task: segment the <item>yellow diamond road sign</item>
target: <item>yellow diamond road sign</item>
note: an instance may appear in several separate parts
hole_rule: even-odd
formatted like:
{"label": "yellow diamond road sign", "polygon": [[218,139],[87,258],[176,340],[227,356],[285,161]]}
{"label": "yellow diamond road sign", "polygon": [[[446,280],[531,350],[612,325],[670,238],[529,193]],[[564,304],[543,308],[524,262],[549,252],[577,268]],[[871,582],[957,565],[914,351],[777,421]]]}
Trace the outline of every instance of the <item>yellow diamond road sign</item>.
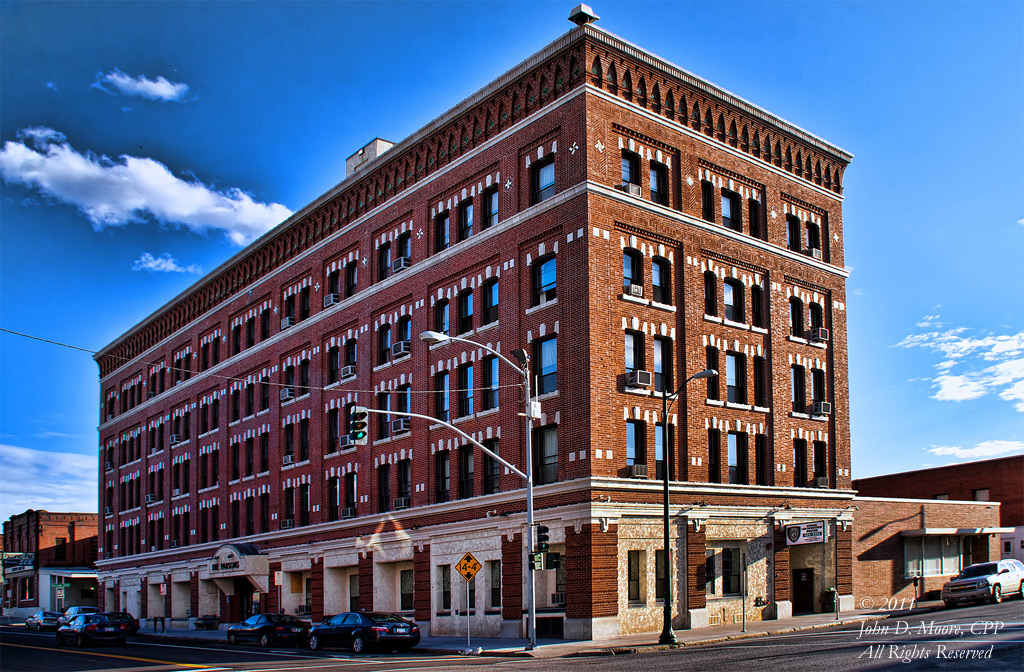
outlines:
{"label": "yellow diamond road sign", "polygon": [[456,570],[465,578],[467,582],[472,580],[476,573],[480,570],[482,566],[471,553],[466,553],[465,555],[456,566]]}

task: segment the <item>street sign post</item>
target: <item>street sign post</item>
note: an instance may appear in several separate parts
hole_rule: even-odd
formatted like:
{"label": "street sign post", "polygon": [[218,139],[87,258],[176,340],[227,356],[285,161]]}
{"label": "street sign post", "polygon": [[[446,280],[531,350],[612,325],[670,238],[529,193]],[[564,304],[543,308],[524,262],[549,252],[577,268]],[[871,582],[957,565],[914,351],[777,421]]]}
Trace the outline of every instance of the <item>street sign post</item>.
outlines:
{"label": "street sign post", "polygon": [[471,649],[470,634],[471,630],[469,588],[470,583],[482,566],[480,562],[470,553],[467,552],[456,566],[456,570],[466,581],[466,603],[465,603],[467,623],[467,647],[466,651],[467,655],[471,653]]}

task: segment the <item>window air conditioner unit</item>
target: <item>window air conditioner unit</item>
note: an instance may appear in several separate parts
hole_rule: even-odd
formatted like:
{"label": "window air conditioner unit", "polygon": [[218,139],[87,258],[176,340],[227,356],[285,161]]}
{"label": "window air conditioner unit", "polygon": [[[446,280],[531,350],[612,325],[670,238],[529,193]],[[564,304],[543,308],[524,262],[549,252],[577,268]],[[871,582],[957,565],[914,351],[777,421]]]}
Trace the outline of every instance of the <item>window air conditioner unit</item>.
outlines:
{"label": "window air conditioner unit", "polygon": [[395,259],[392,263],[392,272],[397,273],[400,271],[404,270],[411,266],[411,257],[406,256],[402,256]]}
{"label": "window air conditioner unit", "polygon": [[105,470],[110,471],[108,470],[113,470],[114,466],[114,465],[112,461],[108,461],[106,462],[105,463]]}
{"label": "window air conditioner unit", "polygon": [[822,250],[818,248],[809,248],[808,252],[814,259],[818,260],[822,260]]}
{"label": "window air conditioner unit", "polygon": [[335,293],[329,293],[324,296],[323,303],[323,307],[326,308],[331,306],[339,302],[340,298],[339,294]]}
{"label": "window air conditioner unit", "polygon": [[551,593],[551,605],[561,606],[565,605],[565,592],[560,592],[558,593]]}
{"label": "window air conditioner unit", "polygon": [[340,372],[341,378],[347,378],[352,377],[356,375],[355,366],[353,365],[347,365],[342,367]]}
{"label": "window air conditioner unit", "polygon": [[282,520],[280,525],[281,529],[290,529],[294,528],[294,518],[287,518]]}
{"label": "window air conditioner unit", "polygon": [[290,454],[285,454],[283,457],[283,464],[286,465],[293,464],[294,460],[294,456]]}
{"label": "window air conditioner unit", "polygon": [[172,496],[175,497],[180,496],[181,492],[180,488],[174,488],[172,491]]}
{"label": "window air conditioner unit", "polygon": [[156,495],[154,494],[146,494],[145,499],[146,503],[152,503],[157,501]]}
{"label": "window air conditioner unit", "polygon": [[643,297],[643,286],[639,284],[629,284],[625,286],[625,291],[631,296],[641,298]]}
{"label": "window air conditioner unit", "polygon": [[634,464],[628,466],[628,476],[631,478],[648,478],[648,465],[644,464]]}
{"label": "window air conditioner unit", "polygon": [[294,388],[290,387],[285,387],[280,390],[280,399],[282,402],[284,401],[295,399]]}
{"label": "window air conditioner unit", "polygon": [[828,328],[819,327],[817,328],[812,328],[810,335],[811,340],[817,342],[824,342],[828,341],[830,335]]}
{"label": "window air conditioner unit", "polygon": [[394,499],[394,509],[398,510],[403,509],[409,508],[411,504],[411,497],[399,497]]}
{"label": "window air conditioner unit", "polygon": [[624,182],[619,185],[619,187],[621,190],[630,194],[638,197],[642,195],[642,190],[641,185],[628,182]]}
{"label": "window air conditioner unit", "polygon": [[816,477],[814,480],[814,487],[819,488],[829,488],[829,481],[828,477]]}
{"label": "window air conditioner unit", "polygon": [[824,401],[814,401],[812,408],[812,415],[830,415],[832,410],[830,402]]}
{"label": "window air conditioner unit", "polygon": [[105,506],[104,509],[104,514],[107,515],[112,515],[113,513],[113,507],[109,506]]}
{"label": "window air conditioner unit", "polygon": [[294,316],[285,316],[281,321],[280,328],[283,330],[288,328],[294,325],[295,321]]}
{"label": "window air conditioner unit", "polygon": [[180,545],[180,541],[176,540],[172,540],[170,543],[170,547],[173,548],[178,548]]}
{"label": "window air conditioner unit", "polygon": [[181,435],[177,434],[171,434],[169,438],[170,443],[173,445],[177,444],[181,442]]}
{"label": "window air conditioner unit", "polygon": [[410,418],[403,417],[392,420],[392,433],[406,432],[410,431]]}
{"label": "window air conditioner unit", "polygon": [[350,448],[356,446],[350,434],[344,434],[339,437],[339,445],[341,449],[345,449]]}
{"label": "window air conditioner unit", "polygon": [[352,518],[356,516],[356,507],[348,507],[340,509],[340,517],[343,519]]}
{"label": "window air conditioner unit", "polygon": [[411,343],[407,340],[403,340],[392,344],[391,350],[392,352],[392,357],[395,358],[410,354],[411,350]]}
{"label": "window air conditioner unit", "polygon": [[652,373],[644,370],[636,370],[634,371],[627,372],[627,386],[632,387],[650,387],[653,383],[653,377]]}

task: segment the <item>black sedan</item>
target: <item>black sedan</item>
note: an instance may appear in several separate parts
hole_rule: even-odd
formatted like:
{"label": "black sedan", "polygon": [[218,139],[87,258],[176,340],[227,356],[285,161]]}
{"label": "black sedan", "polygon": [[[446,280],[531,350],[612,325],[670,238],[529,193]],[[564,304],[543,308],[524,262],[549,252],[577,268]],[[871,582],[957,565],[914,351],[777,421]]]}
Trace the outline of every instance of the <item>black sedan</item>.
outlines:
{"label": "black sedan", "polygon": [[58,622],[62,614],[59,612],[41,610],[26,619],[26,629],[40,631],[44,629],[51,629],[56,630],[59,626]]}
{"label": "black sedan", "polygon": [[70,623],[59,627],[56,632],[56,641],[59,646],[70,641],[81,647],[100,641],[113,641],[123,645],[126,641],[128,630],[126,625],[110,621],[106,616],[99,614],[84,614],[73,618]]}
{"label": "black sedan", "polygon": [[247,641],[257,642],[264,647],[269,647],[279,643],[300,644],[306,640],[309,629],[309,623],[293,616],[282,614],[259,614],[250,617],[243,622],[229,626],[227,633],[227,639],[230,644],[236,644]]}
{"label": "black sedan", "polygon": [[118,612],[103,612],[101,613],[113,622],[123,624],[128,628],[128,634],[133,635],[137,634],[140,628],[140,622],[128,612],[124,611],[120,611]]}
{"label": "black sedan", "polygon": [[339,614],[324,622],[314,626],[309,630],[308,641],[310,649],[315,650],[332,645],[348,647],[358,654],[372,648],[408,651],[419,643],[421,636],[419,627],[414,623],[395,614],[376,612],[350,612]]}

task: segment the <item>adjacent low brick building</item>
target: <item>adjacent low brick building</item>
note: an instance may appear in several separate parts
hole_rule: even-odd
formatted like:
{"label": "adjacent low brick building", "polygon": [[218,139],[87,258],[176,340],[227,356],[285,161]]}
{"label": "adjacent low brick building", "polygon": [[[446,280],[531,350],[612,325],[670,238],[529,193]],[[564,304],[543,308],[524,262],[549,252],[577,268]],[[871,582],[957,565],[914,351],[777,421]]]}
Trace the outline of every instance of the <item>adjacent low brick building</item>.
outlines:
{"label": "adjacent low brick building", "polygon": [[14,617],[30,615],[39,609],[61,610],[71,606],[95,606],[97,602],[97,576],[96,569],[98,516],[94,513],[69,513],[30,509],[3,522],[4,606],[5,615]]}
{"label": "adjacent low brick building", "polygon": [[[205,615],[235,621],[256,608],[319,616],[355,608],[399,611],[419,621],[432,635],[461,633],[468,599],[479,636],[523,635],[528,549],[523,481],[439,421],[449,421],[521,468],[527,464],[520,377],[484,348],[460,342],[429,345],[415,336],[427,330],[451,333],[508,354],[520,347],[530,356],[539,413],[533,431],[536,520],[552,530],[547,568],[535,572],[540,633],[575,638],[659,630],[665,590],[673,591],[678,628],[733,622],[743,612],[742,579],[748,587],[746,618],[772,618],[822,608],[821,596],[837,588],[843,608],[853,607],[850,467],[842,179],[851,154],[593,25],[584,11],[576,27],[397,145],[377,139],[350,159],[346,179],[97,353],[102,402],[99,462],[103,603],[183,625]],[[436,418],[371,416],[370,445],[355,445],[346,432],[355,405]],[[662,472],[671,476],[671,555],[662,556]],[[470,594],[454,567],[468,551],[483,564]],[[691,375],[710,367],[720,374],[685,386],[665,418],[661,401]],[[666,464],[662,429],[666,422],[675,459]],[[802,587],[797,605],[789,589],[794,576]]]}

